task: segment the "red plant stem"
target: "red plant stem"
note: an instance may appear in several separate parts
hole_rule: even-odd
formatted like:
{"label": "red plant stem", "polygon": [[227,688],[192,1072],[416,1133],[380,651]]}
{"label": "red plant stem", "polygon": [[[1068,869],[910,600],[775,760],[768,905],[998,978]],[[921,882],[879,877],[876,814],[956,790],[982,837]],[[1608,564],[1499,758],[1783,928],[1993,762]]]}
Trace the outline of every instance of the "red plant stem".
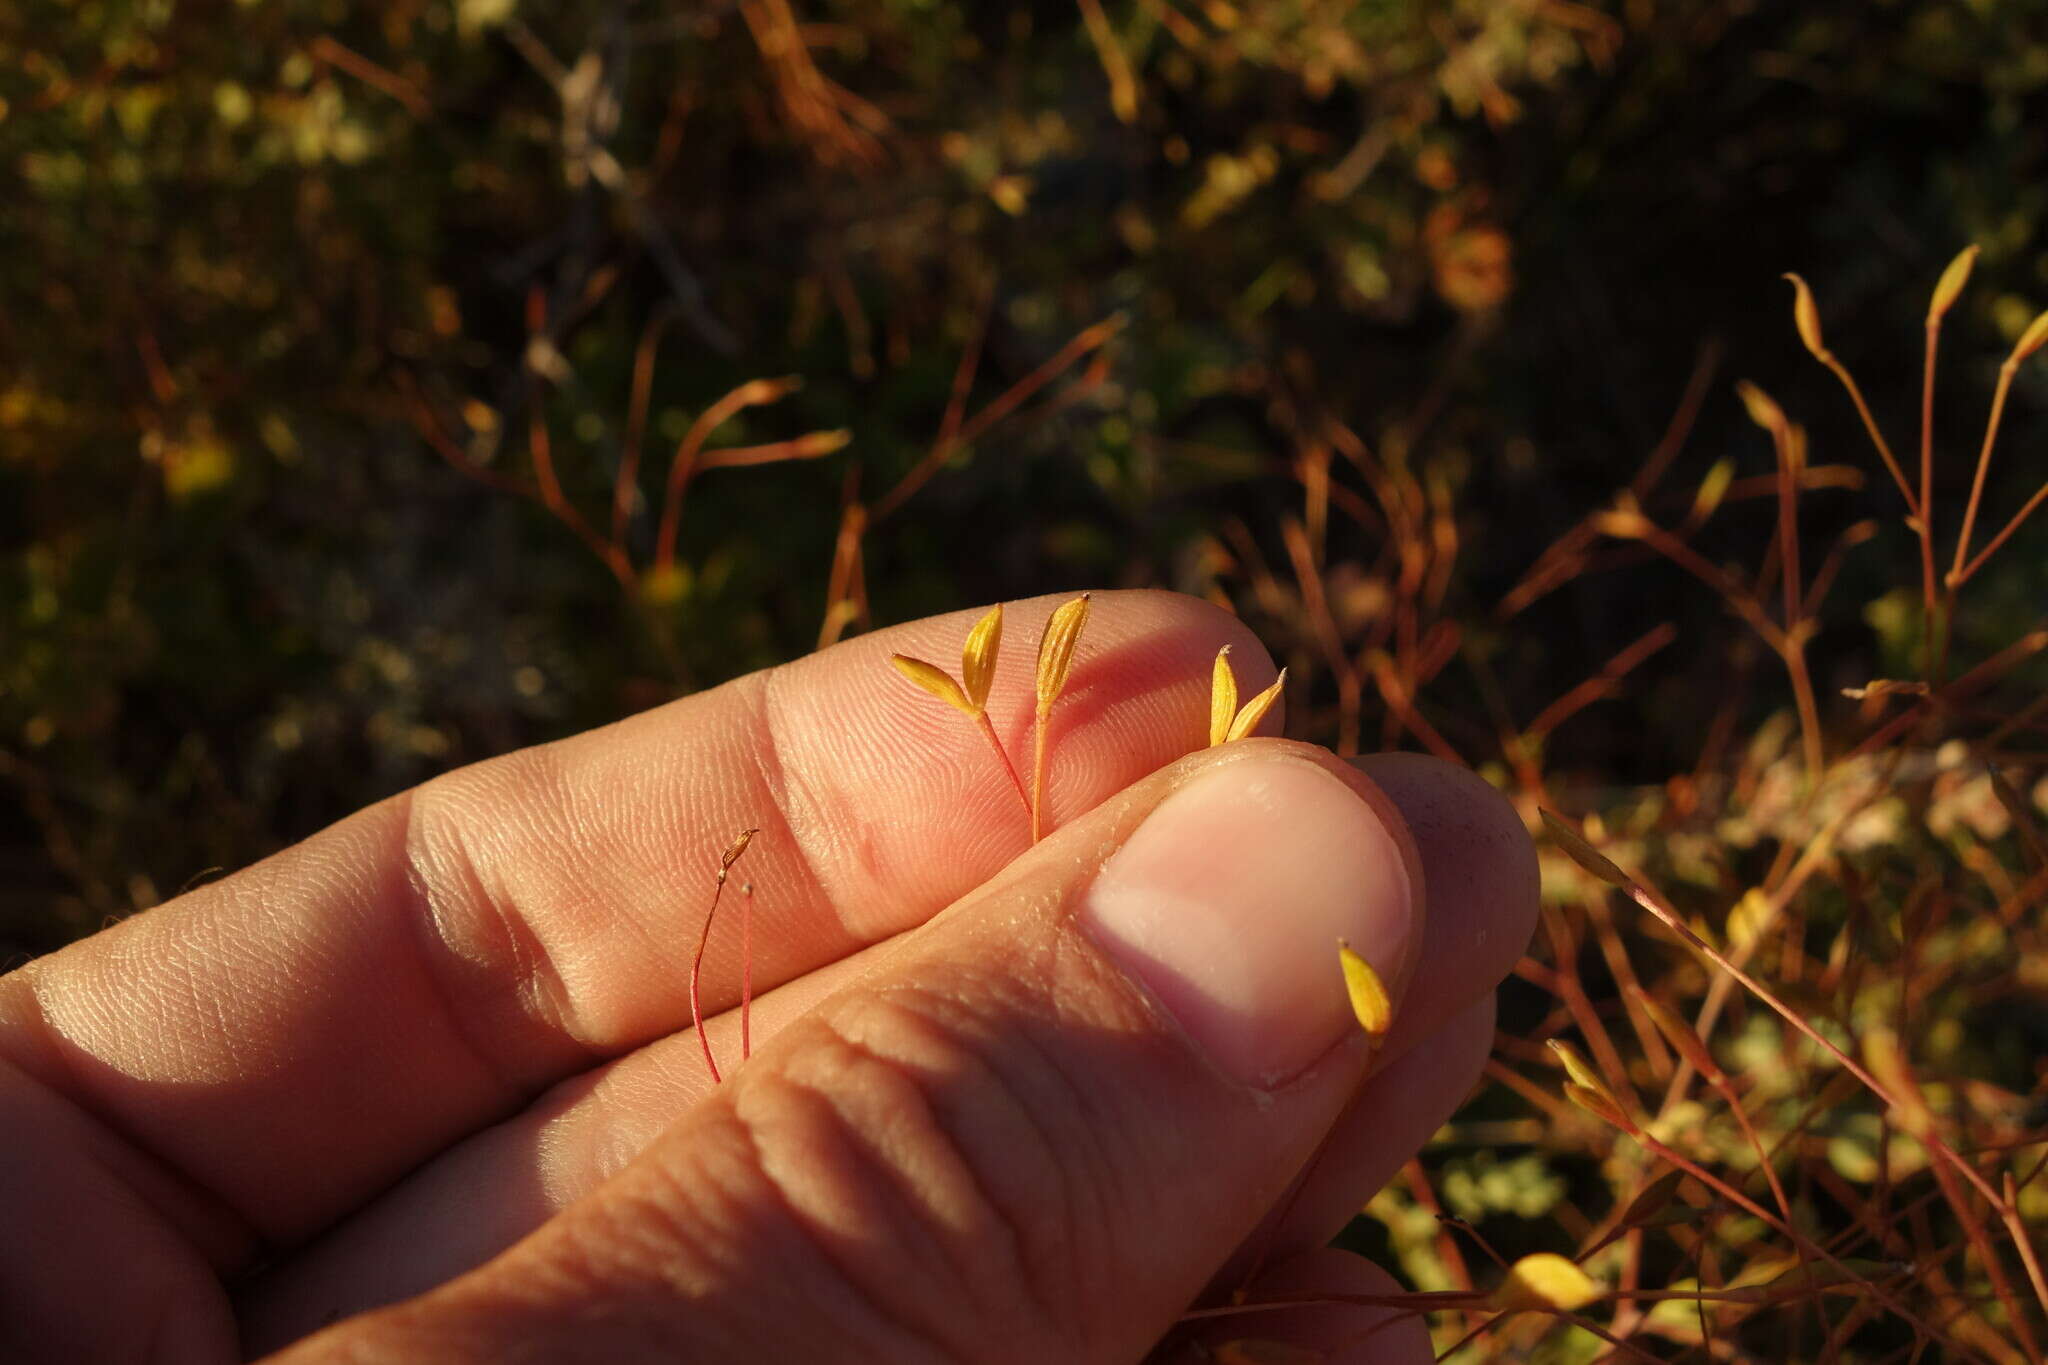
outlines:
{"label": "red plant stem", "polygon": [[1937,590],[1934,561],[1934,530],[1932,524],[1932,431],[1938,344],[1942,317],[1937,313],[1928,318],[1925,325],[1925,356],[1923,372],[1921,454],[1918,528],[1921,552],[1926,663],[1930,682],[1935,681],[1935,673],[1945,665],[1946,631],[1944,627],[1942,645],[1938,651],[1935,642],[1935,620],[1937,609]]}
{"label": "red plant stem", "polygon": [[631,566],[620,549],[602,539],[568,500],[562,489],[553,464],[546,420],[542,410],[542,396],[536,392],[532,399],[529,434],[530,452],[543,505],[586,544],[611,571],[622,586],[630,588],[633,581]]}
{"label": "red plant stem", "polygon": [[1033,815],[1035,828],[1035,809],[1033,801],[1001,743],[985,710],[976,715],[977,727],[987,741],[1016,792],[1027,814]]}
{"label": "red plant stem", "polygon": [[714,1083],[722,1083],[722,1078],[709,1043],[700,1002],[700,985],[703,960],[712,926],[728,875],[728,869],[722,867],[717,875],[713,897],[703,925],[692,966],[689,981],[689,994],[693,1027],[698,1037],[706,1066]]}
{"label": "red plant stem", "polygon": [[[949,437],[944,425],[930,452],[896,485],[874,503],[871,520],[878,522],[887,518],[934,476],[959,446],[968,445],[1022,405],[1064,371],[1114,336],[1126,323],[1120,313],[1081,331],[1057,352],[968,420],[956,424],[958,430]],[[964,373],[971,385],[970,355],[977,362],[981,340],[978,331],[956,375],[956,393]]]}
{"label": "red plant stem", "polygon": [[744,408],[778,400],[796,388],[800,381],[793,377],[776,380],[757,380],[742,384],[710,405],[694,422],[678,445],[669,469],[657,539],[655,569],[667,569],[673,562],[684,492],[695,470],[703,445],[722,423]]}
{"label": "red plant stem", "polygon": [[753,899],[750,885],[742,884],[744,899],[742,911],[742,974],[741,1007],[742,1056],[743,1062],[751,1057],[751,1016],[753,955],[752,950],[752,909]]}
{"label": "red plant stem", "polygon": [[1655,1155],[1677,1167],[1790,1239],[1800,1248],[1824,1260],[1841,1272],[1847,1281],[1866,1290],[1888,1309],[1910,1325],[1938,1341],[1946,1339],[1875,1284],[1854,1273],[1824,1246],[1816,1244],[1727,1182],[1645,1132],[1631,1134]]}
{"label": "red plant stem", "polygon": [[1047,755],[1047,730],[1051,712],[1050,705],[1042,705],[1037,708],[1034,730],[1034,755],[1033,778],[1030,798],[1031,838],[1033,845],[1041,840],[1043,831],[1042,809]]}
{"label": "red plant stem", "polygon": [[1846,368],[1831,355],[1823,359],[1849,393],[1868,434],[1907,505],[1909,513],[1918,516],[1922,512],[1914,493],[1892,451],[1880,432],[1859,388]]}
{"label": "red plant stem", "polygon": [[614,546],[623,547],[628,518],[637,488],[639,467],[651,392],[654,364],[662,337],[673,315],[672,310],[662,309],[646,325],[636,352],[624,446],[614,482],[611,536]]}
{"label": "red plant stem", "polygon": [[1999,533],[1986,545],[1984,549],[1953,577],[1953,584],[1958,587],[1975,575],[1987,560],[2001,548],[2019,528],[2048,498],[2048,483],[2044,483],[2031,497]]}
{"label": "red plant stem", "polygon": [[[1631,882],[1626,889],[1632,899],[1649,911],[1691,947],[1737,981],[1753,995],[1835,1059],[1889,1108],[1900,1108],[1899,1100],[1867,1069],[1845,1053],[1814,1026],[1755,979],[1706,942],[1674,912],[1662,906],[1639,882]],[[1993,1209],[2004,1212],[2003,1203],[1979,1170],[1968,1164],[1940,1135],[1930,1132],[1920,1139],[1932,1155],[1964,1177],[1986,1200]],[[1958,1217],[1965,1217],[1964,1209],[1958,1208]]]}
{"label": "red plant stem", "polygon": [[1969,575],[1963,572],[1997,434],[2005,402],[2018,366],[2010,357],[2001,367],[1984,438],[1977,463],[1952,566],[1948,577],[1951,588],[1958,587]]}

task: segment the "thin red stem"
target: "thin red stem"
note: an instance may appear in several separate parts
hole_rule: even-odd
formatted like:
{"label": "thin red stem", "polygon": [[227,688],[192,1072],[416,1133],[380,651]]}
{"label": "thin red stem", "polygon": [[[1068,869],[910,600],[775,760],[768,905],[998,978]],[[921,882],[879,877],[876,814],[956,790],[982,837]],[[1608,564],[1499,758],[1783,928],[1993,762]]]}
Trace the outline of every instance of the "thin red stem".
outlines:
{"label": "thin red stem", "polygon": [[722,867],[717,876],[713,897],[703,925],[692,966],[689,983],[689,994],[693,1027],[698,1037],[707,1069],[714,1083],[722,1083],[722,1077],[711,1049],[705,1029],[700,1000],[700,986],[702,965],[712,926],[728,875],[728,869]]}
{"label": "thin red stem", "polygon": [[743,1062],[751,1057],[751,1003],[753,994],[752,981],[753,956],[752,951],[752,909],[753,899],[750,886],[743,884],[742,891],[744,898],[742,913],[742,977],[741,1010],[742,1054]]}
{"label": "thin red stem", "polygon": [[1000,741],[985,710],[976,716],[977,727],[986,739],[1017,794],[1027,814],[1034,813],[1034,803]]}

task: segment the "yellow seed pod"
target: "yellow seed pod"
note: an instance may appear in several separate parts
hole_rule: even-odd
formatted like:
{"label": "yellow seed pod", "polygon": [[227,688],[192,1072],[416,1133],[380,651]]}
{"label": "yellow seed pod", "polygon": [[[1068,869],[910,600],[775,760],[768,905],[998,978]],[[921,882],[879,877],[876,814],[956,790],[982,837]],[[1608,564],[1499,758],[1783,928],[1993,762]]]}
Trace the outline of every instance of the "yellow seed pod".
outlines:
{"label": "yellow seed pod", "polygon": [[1637,1132],[1636,1126],[1614,1100],[1606,1094],[1568,1081],[1560,1088],[1567,1100],[1610,1125],[1627,1132]]}
{"label": "yellow seed pod", "polygon": [[1735,466],[1732,460],[1722,459],[1713,465],[1702,482],[1696,494],[1691,516],[1694,521],[1703,521],[1717,509],[1733,481],[1735,473]]}
{"label": "yellow seed pod", "polygon": [[1811,354],[1825,363],[1829,355],[1823,343],[1817,308],[1811,290],[1801,276],[1789,272],[1782,276],[1793,284],[1795,291],[1794,315],[1795,325],[1802,341]]}
{"label": "yellow seed pod", "polygon": [[1592,847],[1581,835],[1562,819],[1547,810],[1542,810],[1541,817],[1554,842],[1583,869],[1603,881],[1620,889],[1627,890],[1631,884],[1629,878],[1613,863]]}
{"label": "yellow seed pod", "polygon": [[2048,343],[2048,311],[2035,318],[2020,338],[2006,364],[2016,366]]}
{"label": "yellow seed pod", "polygon": [[971,630],[964,647],[962,681],[965,693],[976,715],[985,708],[997,663],[1002,631],[1002,606],[998,604],[990,609]]}
{"label": "yellow seed pod", "polygon": [[758,828],[749,828],[740,832],[721,857],[721,870],[729,870],[745,851],[755,835],[760,832]]}
{"label": "yellow seed pod", "polygon": [[1737,383],[1736,390],[1750,418],[1756,425],[1774,433],[1785,429],[1789,424],[1782,410],[1776,402],[1758,386],[1745,380]]}
{"label": "yellow seed pod", "polygon": [[1339,943],[1340,963],[1352,1008],[1362,1028],[1370,1037],[1377,1039],[1386,1033],[1391,1023],[1392,1011],[1390,998],[1380,977],[1368,961],[1340,938]]}
{"label": "yellow seed pod", "polygon": [[832,429],[812,432],[794,439],[791,443],[791,455],[796,458],[814,458],[833,453],[852,443],[853,435],[849,429]]}
{"label": "yellow seed pod", "polygon": [[1070,671],[1077,642],[1088,617],[1090,594],[1085,593],[1059,607],[1052,615],[1041,638],[1037,663],[1036,694],[1039,712],[1046,713],[1063,691]]}
{"label": "yellow seed pod", "polygon": [[1560,1059],[1572,1081],[1582,1087],[1606,1095],[1607,1087],[1597,1071],[1570,1045],[1559,1039],[1550,1039],[1547,1045]]}
{"label": "yellow seed pod", "polygon": [[952,677],[936,666],[924,661],[898,654],[891,656],[891,664],[906,678],[941,701],[970,716],[977,714],[977,710]]}
{"label": "yellow seed pod", "polygon": [[1283,693],[1287,671],[1283,668],[1274,682],[1244,705],[1232,722],[1225,736],[1226,742],[1246,738],[1253,733]]}
{"label": "yellow seed pod", "polygon": [[1933,293],[1927,316],[1928,324],[1938,323],[1955,302],[1969,277],[1979,252],[1979,247],[1973,244],[1963,249],[1949,264],[1941,275]]}
{"label": "yellow seed pod", "polygon": [[1553,1253],[1538,1253],[1520,1258],[1510,1269],[1508,1276],[1489,1298],[1489,1307],[1501,1312],[1536,1310],[1571,1313],[1601,1297],[1602,1289],[1578,1265],[1564,1257]]}
{"label": "yellow seed pod", "polygon": [[1238,709],[1238,691],[1234,674],[1229,662],[1230,646],[1226,645],[1219,649],[1213,665],[1209,741],[1211,748],[1226,742]]}

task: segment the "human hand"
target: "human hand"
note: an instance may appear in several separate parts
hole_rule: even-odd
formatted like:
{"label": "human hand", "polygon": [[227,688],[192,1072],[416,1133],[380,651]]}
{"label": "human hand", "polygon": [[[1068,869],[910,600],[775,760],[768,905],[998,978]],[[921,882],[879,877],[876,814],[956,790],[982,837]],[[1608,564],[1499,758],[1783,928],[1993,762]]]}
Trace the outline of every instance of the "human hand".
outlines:
{"label": "human hand", "polygon": [[[0,1355],[9,1359],[216,1362],[286,1346],[283,1360],[1136,1360],[1162,1342],[1257,1337],[1331,1350],[1331,1360],[1429,1361],[1420,1321],[1352,1305],[1176,1322],[1203,1294],[1391,1293],[1385,1273],[1319,1246],[1443,1121],[1474,1083],[1491,1041],[1492,989],[1520,953],[1535,914],[1534,854],[1507,803],[1462,769],[1402,754],[1347,764],[1309,746],[1259,739],[1204,751],[1210,659],[1227,642],[1248,687],[1272,678],[1264,652],[1233,617],[1167,593],[1101,594],[1056,723],[1051,836],[1033,848],[1012,788],[970,728],[889,673],[891,651],[946,658],[975,617],[964,612],[882,632],[578,737],[471,766],[373,807],[270,859],[0,978],[0,1200],[13,1226],[0,1248]],[[689,1026],[688,975],[719,856],[737,829],[760,825],[740,875],[754,884],[754,1056],[738,1066],[739,943],[715,937],[704,970],[707,1030],[727,1075],[714,1087]],[[1351,1023],[1333,949],[1340,935],[1374,962],[1397,1004],[1378,1049]],[[998,679],[989,712],[1014,752],[1029,733],[1031,678],[1014,661]],[[1014,605],[1012,638],[1033,639],[1053,601]]]}

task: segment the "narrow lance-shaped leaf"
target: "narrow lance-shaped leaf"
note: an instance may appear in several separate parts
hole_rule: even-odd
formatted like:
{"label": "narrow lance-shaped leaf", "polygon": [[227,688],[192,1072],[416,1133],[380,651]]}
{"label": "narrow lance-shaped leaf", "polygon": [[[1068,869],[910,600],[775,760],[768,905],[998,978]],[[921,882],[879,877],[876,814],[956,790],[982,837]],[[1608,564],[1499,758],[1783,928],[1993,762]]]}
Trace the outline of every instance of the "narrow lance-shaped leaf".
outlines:
{"label": "narrow lance-shaped leaf", "polygon": [[906,678],[927,692],[971,717],[978,711],[953,678],[935,665],[903,655],[891,655],[891,664]]}
{"label": "narrow lance-shaped leaf", "polygon": [[1003,614],[999,603],[990,609],[973,627],[964,645],[962,680],[965,694],[976,715],[985,708],[995,672],[1001,641]]}
{"label": "narrow lance-shaped leaf", "polygon": [[1226,742],[1245,738],[1252,734],[1283,693],[1287,672],[1283,668],[1275,681],[1245,704],[1231,724],[1226,735]]}
{"label": "narrow lance-shaped leaf", "polygon": [[1391,1001],[1383,982],[1371,964],[1344,941],[1339,939],[1339,958],[1351,1006],[1363,1030],[1375,1040],[1385,1034],[1391,1024],[1392,1012]]}
{"label": "narrow lance-shaped leaf", "polygon": [[1215,747],[1225,742],[1238,709],[1238,692],[1234,673],[1229,662],[1230,646],[1225,645],[1219,649],[1213,665],[1209,738],[1210,747]]}

